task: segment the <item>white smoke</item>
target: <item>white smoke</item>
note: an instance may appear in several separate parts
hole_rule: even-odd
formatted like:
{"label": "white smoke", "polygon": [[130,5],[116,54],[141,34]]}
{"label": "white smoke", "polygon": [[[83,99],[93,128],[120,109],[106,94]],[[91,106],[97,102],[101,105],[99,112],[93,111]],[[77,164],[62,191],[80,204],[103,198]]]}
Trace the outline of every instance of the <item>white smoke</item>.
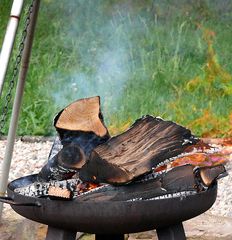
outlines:
{"label": "white smoke", "polygon": [[[80,71],[80,69],[73,71],[67,76],[60,76],[58,71],[51,77],[55,78],[58,86],[52,94],[56,105],[60,108],[77,99],[87,97],[99,95],[101,99],[103,110],[109,114],[117,111],[117,104],[124,90],[124,87],[129,77],[128,59],[130,58],[128,48],[129,37],[126,32],[127,24],[117,17],[111,16],[106,22],[96,30],[99,31],[100,39],[104,39],[102,44],[95,44],[95,39],[87,39],[85,40],[91,44],[87,45],[82,42],[79,44],[74,44],[74,47],[79,54],[76,58],[80,57],[82,60],[82,65],[84,61],[87,67],[91,66],[91,71]],[[66,39],[70,41],[70,38],[77,39],[75,38],[80,38],[80,29],[73,23],[78,21],[78,15],[75,19],[70,20],[73,22],[67,33]],[[123,10],[120,13],[121,19],[123,15]],[[84,42],[84,37],[80,39]],[[64,42],[64,46],[69,44]],[[89,31],[93,31],[93,29],[89,29]],[[93,57],[91,60],[91,53]],[[65,80],[61,78],[65,77]]]}

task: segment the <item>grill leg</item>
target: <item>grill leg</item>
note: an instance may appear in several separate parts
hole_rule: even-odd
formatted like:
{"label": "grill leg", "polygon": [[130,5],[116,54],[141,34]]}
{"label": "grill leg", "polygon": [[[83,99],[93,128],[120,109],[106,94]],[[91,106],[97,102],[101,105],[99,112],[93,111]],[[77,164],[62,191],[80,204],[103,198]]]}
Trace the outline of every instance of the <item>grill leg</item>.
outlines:
{"label": "grill leg", "polygon": [[76,232],[74,232],[70,231],[57,228],[53,228],[55,227],[48,226],[48,230],[47,232],[46,239],[44,240],[75,240],[76,238]]}
{"label": "grill leg", "polygon": [[186,240],[185,232],[182,223],[177,223],[179,224],[172,225],[168,227],[164,228],[160,228],[156,229],[156,230],[158,237],[159,240]]}
{"label": "grill leg", "polygon": [[122,234],[111,234],[113,235],[109,234],[96,234],[95,236],[95,240],[124,240],[124,235]]}

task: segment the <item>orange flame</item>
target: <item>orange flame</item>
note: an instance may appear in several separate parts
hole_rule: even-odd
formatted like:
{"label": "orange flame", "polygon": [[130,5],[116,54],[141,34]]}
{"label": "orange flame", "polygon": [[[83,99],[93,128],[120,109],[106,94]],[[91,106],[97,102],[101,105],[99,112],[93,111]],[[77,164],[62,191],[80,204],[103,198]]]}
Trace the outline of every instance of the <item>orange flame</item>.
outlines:
{"label": "orange flame", "polygon": [[[196,144],[189,147],[185,150],[185,153],[190,153],[190,155],[184,156],[176,159],[172,162],[167,165],[155,169],[155,172],[157,172],[171,168],[188,164],[190,164],[194,166],[204,167],[205,166],[214,166],[222,164],[225,164],[231,160],[232,154],[232,138],[227,138],[229,139],[209,139],[205,142],[201,140]],[[211,143],[212,144],[217,144],[218,146],[217,152],[209,153],[208,150],[213,149],[207,142]]]}

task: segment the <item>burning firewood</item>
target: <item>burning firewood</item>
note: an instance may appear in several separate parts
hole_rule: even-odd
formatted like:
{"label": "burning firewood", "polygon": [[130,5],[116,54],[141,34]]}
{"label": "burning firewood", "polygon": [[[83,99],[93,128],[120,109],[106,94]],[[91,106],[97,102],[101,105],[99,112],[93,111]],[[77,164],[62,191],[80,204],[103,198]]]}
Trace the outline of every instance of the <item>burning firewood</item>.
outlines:
{"label": "burning firewood", "polygon": [[[76,198],[77,201],[101,201],[105,200],[120,201],[133,201],[142,200],[161,199],[179,197],[184,197],[195,194],[199,192],[204,191],[213,184],[216,180],[222,176],[225,176],[226,171],[223,165],[211,167],[197,168],[191,165],[184,165],[172,169],[168,171],[163,172],[158,175],[149,177],[148,175],[140,179],[129,184],[120,186],[106,185],[102,187],[94,189],[81,195]],[[205,175],[206,171],[208,176],[207,179],[201,174]]]}
{"label": "burning firewood", "polygon": [[57,180],[62,180],[71,178],[85,163],[86,161],[86,157],[82,149],[76,144],[71,143],[67,145],[62,149],[50,160],[48,162],[41,170],[38,175],[38,179],[42,181]]}
{"label": "burning firewood", "polygon": [[171,121],[165,121],[160,118],[155,118],[151,116],[145,116],[134,123],[130,129],[120,135],[112,138],[94,149],[86,163],[80,170],[80,177],[83,181],[111,183],[112,184],[121,184],[129,182],[139,176],[151,171],[151,169],[155,167],[160,163],[164,161],[168,161],[172,158],[175,157],[184,152],[187,147],[196,143],[199,140],[193,136],[189,130]]}
{"label": "burning firewood", "polygon": [[83,150],[87,157],[95,147],[107,141],[110,136],[106,127],[104,123],[103,116],[100,109],[100,97],[92,97],[78,100],[72,103],[65,108],[55,117],[54,124],[59,135],[62,145],[66,145],[72,143],[79,145]]}
{"label": "burning firewood", "polygon": [[[42,169],[38,175],[39,181],[62,180],[70,178],[79,171],[79,170],[85,162],[92,150],[100,144],[106,142],[109,138],[109,134],[107,129],[104,124],[102,114],[100,110],[100,97],[93,97],[76,101],[65,108],[55,117],[54,124],[59,134],[59,139],[56,140],[50,155],[51,157],[46,165]],[[60,143],[63,147],[63,150],[60,145]]]}
{"label": "burning firewood", "polygon": [[223,165],[219,165],[217,166],[205,167],[199,168],[199,170],[197,172],[197,177],[200,178],[200,179],[205,187],[209,187],[215,180],[216,178],[217,180],[219,176],[222,177],[226,176],[228,175],[226,171],[225,172],[225,167]]}
{"label": "burning firewood", "polygon": [[110,200],[115,201],[127,201],[159,199],[178,197],[184,197],[195,194],[199,192],[207,190],[219,178],[226,175],[225,167],[221,165],[210,167],[205,167],[197,168],[191,165],[184,165],[156,174],[148,174],[128,184],[120,186],[115,186],[107,184],[103,185],[93,185],[89,183],[84,183],[79,179],[70,179],[61,181],[39,182],[34,182],[33,184],[23,187],[15,189],[15,192],[32,197],[50,197],[53,199],[75,199],[78,201],[106,201]]}
{"label": "burning firewood", "polygon": [[64,189],[60,187],[56,187],[53,186],[49,187],[48,192],[48,196],[58,198],[62,198],[69,199],[73,196],[71,196],[71,191],[67,189]]}

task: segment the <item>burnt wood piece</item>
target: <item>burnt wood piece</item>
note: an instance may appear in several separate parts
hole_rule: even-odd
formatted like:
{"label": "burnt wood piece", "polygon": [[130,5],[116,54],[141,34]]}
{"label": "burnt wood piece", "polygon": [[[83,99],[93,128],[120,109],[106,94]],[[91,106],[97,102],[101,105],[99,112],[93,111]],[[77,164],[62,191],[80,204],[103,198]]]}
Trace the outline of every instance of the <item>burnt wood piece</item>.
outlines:
{"label": "burnt wood piece", "polygon": [[48,192],[48,196],[53,197],[61,198],[61,199],[65,198],[66,199],[70,199],[72,198],[72,194],[70,190],[61,188],[62,187],[51,186],[50,188],[49,186]]}
{"label": "burnt wood piece", "polygon": [[106,127],[104,123],[103,116],[100,109],[100,97],[93,97],[91,98],[81,99],[71,104],[64,109],[55,117],[54,124],[58,133],[60,137],[61,144],[64,146],[71,143],[77,144],[84,152],[87,157],[88,157],[93,149],[99,145],[106,142],[110,136]]}
{"label": "burnt wood piece", "polygon": [[38,175],[38,179],[41,181],[60,180],[71,178],[74,174],[78,172],[80,168],[84,165],[92,150],[99,145],[106,142],[110,137],[107,135],[103,137],[96,136],[95,134],[91,132],[87,133],[79,131],[63,131],[63,137],[61,141],[63,148],[55,155],[51,155],[53,156],[41,170]]}
{"label": "burnt wood piece", "polygon": [[199,179],[200,177],[200,180],[205,187],[208,187],[218,179],[219,179],[228,175],[224,166],[225,165],[216,165],[218,166],[204,167],[200,168],[196,170],[196,174]]}
{"label": "burnt wood piece", "polygon": [[[189,195],[198,193],[205,190],[213,184],[219,176],[225,172],[225,169],[223,165],[214,167],[207,168],[203,168],[210,175],[214,174],[216,169],[218,170],[214,177],[214,181],[207,187],[202,188],[204,182],[198,178],[199,171],[195,171],[195,166],[189,165],[184,165],[172,169],[167,172],[165,172],[158,176],[154,179],[146,180],[140,179],[139,181],[135,181],[126,185],[119,186],[107,185],[101,187],[97,189],[94,189],[79,196],[77,196],[76,201],[92,201],[96,202],[101,201],[133,201],[155,199],[162,199],[178,197],[185,197]],[[201,167],[197,170],[201,171]]]}
{"label": "burnt wood piece", "polygon": [[93,149],[99,145],[104,143],[109,139],[109,135],[108,134],[102,137],[97,136],[96,134],[92,132],[72,131],[67,130],[63,130],[62,133],[61,142],[63,146],[69,145],[71,143],[78,145],[84,152],[87,158],[89,156]]}
{"label": "burnt wood piece", "polygon": [[[180,166],[160,175],[160,176],[155,179],[148,180],[144,181],[135,181],[126,185],[119,186],[107,185],[102,187],[98,189],[94,189],[91,191],[77,197],[76,200],[81,201],[96,201],[94,202],[103,201],[135,201],[155,198],[157,197],[164,196],[164,198],[169,197],[174,197],[173,193],[182,192],[183,198],[187,192],[197,192],[195,180],[194,170],[194,166],[188,165]],[[178,195],[179,197],[182,195]]]}
{"label": "burnt wood piece", "polygon": [[65,146],[51,159],[48,162],[41,170],[38,175],[38,180],[41,181],[59,180],[63,180],[71,178],[85,163],[86,161],[86,157],[84,152],[83,151],[77,144],[72,143]]}
{"label": "burnt wood piece", "polygon": [[38,181],[62,180],[71,178],[76,173],[77,173],[86,161],[91,151],[100,144],[106,142],[110,137],[107,129],[104,124],[103,117],[100,110],[100,97],[93,97],[91,98],[81,99],[71,104],[64,109],[55,117],[54,124],[59,134],[59,138],[56,138],[49,156],[49,161],[42,169],[38,175]]}
{"label": "burnt wood piece", "polygon": [[160,118],[156,118],[151,116],[146,116],[136,121],[126,132],[114,137],[113,137],[105,143],[100,145],[94,149],[86,163],[80,171],[80,178],[84,181],[90,181],[98,183],[101,182],[115,184],[122,184],[127,183],[139,176],[151,171],[152,168],[155,167],[164,160],[169,159],[183,153],[186,147],[196,143],[199,140],[193,136],[189,130],[171,121],[165,121]]}

